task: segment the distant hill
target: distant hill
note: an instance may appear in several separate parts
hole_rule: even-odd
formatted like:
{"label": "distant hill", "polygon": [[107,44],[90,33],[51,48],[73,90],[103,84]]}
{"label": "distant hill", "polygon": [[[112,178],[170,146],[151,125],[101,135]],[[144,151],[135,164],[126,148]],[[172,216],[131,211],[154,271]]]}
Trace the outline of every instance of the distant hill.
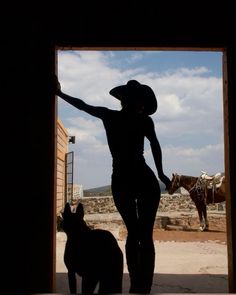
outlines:
{"label": "distant hill", "polygon": [[[111,190],[111,186],[110,185],[106,185],[106,186],[97,187],[89,189],[83,191],[84,197],[95,196],[111,196],[112,194]],[[165,185],[161,182],[159,182],[161,190],[161,193],[164,193],[165,191]]]}
{"label": "distant hill", "polygon": [[85,197],[88,196],[95,196],[93,195],[100,196],[108,196],[112,195],[111,190],[111,186],[109,185],[105,185],[107,186],[103,186],[89,189],[83,191],[83,193]]}

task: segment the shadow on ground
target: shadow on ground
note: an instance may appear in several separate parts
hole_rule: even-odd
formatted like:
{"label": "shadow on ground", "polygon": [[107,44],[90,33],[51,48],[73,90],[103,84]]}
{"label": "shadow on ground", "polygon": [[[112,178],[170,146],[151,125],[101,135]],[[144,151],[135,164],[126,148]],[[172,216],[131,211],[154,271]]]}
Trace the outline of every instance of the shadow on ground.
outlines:
{"label": "shadow on ground", "polygon": [[[167,274],[159,273],[154,275],[153,285],[151,293],[228,293],[228,276],[220,274]],[[67,273],[56,273],[56,293],[69,293],[67,277]],[[123,277],[123,293],[128,293],[129,289],[129,277],[126,272]],[[80,285],[81,281],[79,276],[77,282],[77,292],[80,293]]]}

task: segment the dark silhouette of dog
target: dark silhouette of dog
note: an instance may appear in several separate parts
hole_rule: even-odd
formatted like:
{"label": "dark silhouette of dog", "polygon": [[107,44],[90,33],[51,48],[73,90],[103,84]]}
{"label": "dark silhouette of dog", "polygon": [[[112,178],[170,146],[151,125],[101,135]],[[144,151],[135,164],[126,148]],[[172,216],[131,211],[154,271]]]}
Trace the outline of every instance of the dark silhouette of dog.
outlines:
{"label": "dark silhouette of dog", "polygon": [[81,289],[82,293],[93,294],[98,284],[99,284],[98,293],[122,293],[123,263],[123,254],[114,236],[109,231],[100,229],[91,229],[84,220],[84,212],[83,205],[79,203],[74,213],[72,212],[70,204],[66,203],[63,214],[63,228],[67,236],[64,255],[64,262],[68,271],[68,276],[69,288],[71,293],[77,293],[76,273],[81,277],[82,284]]}

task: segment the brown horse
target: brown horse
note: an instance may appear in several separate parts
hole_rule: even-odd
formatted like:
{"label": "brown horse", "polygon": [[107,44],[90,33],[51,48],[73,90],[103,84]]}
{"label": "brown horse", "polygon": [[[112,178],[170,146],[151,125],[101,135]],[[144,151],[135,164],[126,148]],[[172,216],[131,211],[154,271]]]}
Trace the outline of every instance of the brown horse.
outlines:
{"label": "brown horse", "polygon": [[225,201],[225,177],[217,174],[214,176],[208,176],[205,174],[198,177],[182,175],[174,174],[173,172],[172,176],[171,185],[168,191],[169,194],[173,194],[177,189],[181,187],[185,188],[188,192],[197,209],[200,222],[200,231],[204,231],[209,229],[209,224],[207,218],[207,205],[214,203],[220,203]]}

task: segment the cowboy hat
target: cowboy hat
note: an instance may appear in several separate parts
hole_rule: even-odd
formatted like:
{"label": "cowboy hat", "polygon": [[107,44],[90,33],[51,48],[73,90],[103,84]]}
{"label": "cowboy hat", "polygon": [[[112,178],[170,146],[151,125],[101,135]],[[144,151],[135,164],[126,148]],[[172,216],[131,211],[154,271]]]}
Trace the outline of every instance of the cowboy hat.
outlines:
{"label": "cowboy hat", "polygon": [[128,84],[118,86],[110,90],[109,94],[113,96],[121,101],[125,101],[128,99],[135,98],[139,99],[143,102],[144,108],[144,112],[148,115],[154,114],[157,109],[157,100],[155,95],[153,91],[149,86],[142,84],[135,80],[130,80],[126,83]]}

